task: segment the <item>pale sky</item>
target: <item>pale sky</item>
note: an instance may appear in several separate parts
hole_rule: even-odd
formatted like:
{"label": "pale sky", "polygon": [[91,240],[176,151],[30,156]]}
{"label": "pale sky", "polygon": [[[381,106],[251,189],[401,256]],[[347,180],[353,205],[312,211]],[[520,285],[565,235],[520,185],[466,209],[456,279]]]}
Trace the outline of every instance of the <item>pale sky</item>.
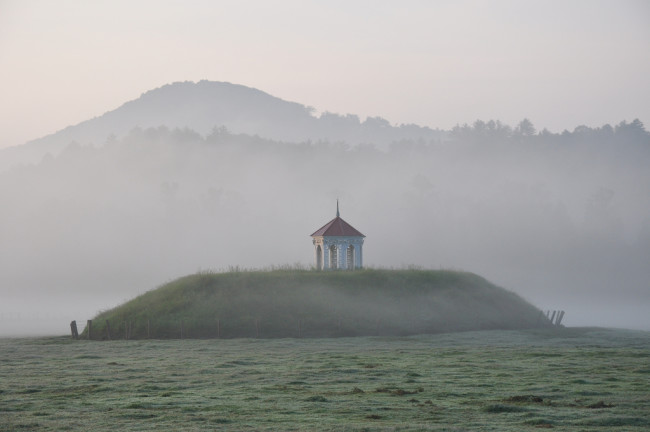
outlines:
{"label": "pale sky", "polygon": [[580,125],[595,126],[639,118],[650,127],[650,1],[615,0],[391,1],[301,1],[75,0],[64,1],[0,0],[0,147],[20,144],[109,111],[149,90],[176,81],[225,81],[254,87],[278,97],[308,105],[322,111],[384,117],[392,123],[413,123],[444,129],[476,120],[497,119],[513,125],[526,116],[538,127],[557,132]]}

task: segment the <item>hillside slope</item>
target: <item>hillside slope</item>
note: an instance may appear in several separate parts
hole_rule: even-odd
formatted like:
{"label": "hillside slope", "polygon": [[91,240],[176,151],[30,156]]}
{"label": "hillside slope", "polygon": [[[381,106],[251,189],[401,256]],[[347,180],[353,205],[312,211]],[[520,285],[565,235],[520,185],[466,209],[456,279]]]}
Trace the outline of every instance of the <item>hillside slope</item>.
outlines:
{"label": "hillside slope", "polygon": [[71,143],[100,146],[111,136],[121,138],[135,128],[156,128],[162,126],[172,129],[188,128],[203,136],[207,135],[215,128],[225,127],[231,132],[259,136],[269,139],[294,142],[326,140],[333,141],[344,141],[349,143],[370,142],[381,145],[405,139],[440,139],[442,132],[414,125],[392,126],[386,119],[370,118],[361,123],[357,116],[326,113],[318,117],[312,115],[312,109],[300,103],[286,101],[257,89],[225,82],[201,81],[197,82],[176,82],[145,92],[138,98],[127,102],[117,108],[102,115],[65,128],[55,133],[28,142],[22,145],[0,150],[0,172],[15,165],[38,162],[48,153],[55,155]]}
{"label": "hillside slope", "polygon": [[489,329],[521,329],[547,324],[540,321],[540,311],[513,293],[505,290],[472,273],[449,271],[407,270],[365,270],[353,272],[322,272],[291,270],[236,272],[217,274],[197,274],[184,277],[142,295],[116,308],[99,314],[93,321],[92,339],[118,338],[305,337],[326,337],[368,335],[399,335]]}

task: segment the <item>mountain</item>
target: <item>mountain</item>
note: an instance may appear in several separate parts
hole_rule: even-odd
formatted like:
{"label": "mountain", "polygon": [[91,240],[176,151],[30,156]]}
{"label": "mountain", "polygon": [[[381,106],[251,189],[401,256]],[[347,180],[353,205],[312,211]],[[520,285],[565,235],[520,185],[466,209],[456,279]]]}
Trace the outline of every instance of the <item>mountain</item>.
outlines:
{"label": "mountain", "polygon": [[14,165],[39,162],[46,153],[55,155],[72,142],[83,144],[102,145],[110,137],[121,138],[136,127],[144,129],[162,126],[169,128],[187,128],[206,136],[215,128],[226,127],[231,133],[255,135],[274,140],[294,142],[326,140],[339,141],[355,144],[364,142],[385,145],[395,141],[410,139],[436,140],[442,136],[442,132],[414,125],[391,126],[387,120],[377,117],[361,122],[357,116],[325,113],[317,117],[312,114],[313,109],[299,103],[286,101],[250,87],[223,82],[200,81],[200,82],[176,82],[144,93],[137,99],[127,102],[115,110],[66,128],[53,134],[30,141],[23,145],[0,150],[0,172]]}

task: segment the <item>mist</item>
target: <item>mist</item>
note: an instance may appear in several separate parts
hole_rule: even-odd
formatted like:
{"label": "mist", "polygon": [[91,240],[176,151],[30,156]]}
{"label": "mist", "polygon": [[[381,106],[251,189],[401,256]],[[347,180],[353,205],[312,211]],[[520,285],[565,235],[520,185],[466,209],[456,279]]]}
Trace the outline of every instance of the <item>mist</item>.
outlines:
{"label": "mist", "polygon": [[496,121],[456,127],[435,139],[404,139],[385,146],[327,141],[278,141],[245,134],[236,134],[221,126],[204,135],[189,129],[137,128],[120,137],[112,135],[96,145],[71,143],[56,155],[46,154],[38,163],[19,165],[0,173],[0,335],[64,334],[71,319],[83,320],[179,276],[203,270],[226,270],[232,266],[262,268],[287,264],[312,265],[313,254],[310,233],[334,217],[338,198],[342,217],[367,236],[364,247],[365,266],[399,268],[411,265],[471,271],[516,293],[542,309],[566,310],[565,325],[590,325],[650,329],[650,265],[650,137],[640,121],[593,129],[582,127],[559,135],[537,130],[527,120],[512,128]]}

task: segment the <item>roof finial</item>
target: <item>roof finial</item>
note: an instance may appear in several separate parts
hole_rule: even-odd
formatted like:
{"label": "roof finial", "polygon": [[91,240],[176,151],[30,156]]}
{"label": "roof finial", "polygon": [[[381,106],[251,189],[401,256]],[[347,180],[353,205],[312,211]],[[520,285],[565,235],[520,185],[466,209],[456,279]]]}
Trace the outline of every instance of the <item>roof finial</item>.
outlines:
{"label": "roof finial", "polygon": [[337,197],[337,207],[336,216],[339,217],[340,217],[339,206],[339,201]]}

